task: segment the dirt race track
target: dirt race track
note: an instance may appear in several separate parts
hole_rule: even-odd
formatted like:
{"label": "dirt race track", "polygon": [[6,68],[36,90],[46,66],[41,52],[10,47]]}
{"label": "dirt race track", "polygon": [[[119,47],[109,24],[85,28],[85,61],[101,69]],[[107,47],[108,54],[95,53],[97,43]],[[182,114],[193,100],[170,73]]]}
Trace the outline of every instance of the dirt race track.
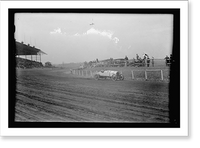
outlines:
{"label": "dirt race track", "polygon": [[168,82],[137,81],[135,80],[113,81],[108,79],[106,80],[95,80],[92,78],[83,78],[70,74],[68,70],[64,69],[17,69],[17,91],[16,98],[15,121],[32,122],[86,122],[119,122],[160,123],[169,123],[168,94]]}

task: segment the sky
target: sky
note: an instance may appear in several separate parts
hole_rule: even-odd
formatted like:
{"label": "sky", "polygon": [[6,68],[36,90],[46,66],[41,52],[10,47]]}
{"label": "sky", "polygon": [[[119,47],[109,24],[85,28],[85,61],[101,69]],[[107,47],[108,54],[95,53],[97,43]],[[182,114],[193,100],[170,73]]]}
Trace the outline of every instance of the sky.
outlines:
{"label": "sky", "polygon": [[17,13],[15,16],[15,25],[16,29],[15,34],[15,39],[20,42],[22,41],[25,43],[40,49],[48,55],[42,55],[42,62],[44,63],[48,61],[54,64],[83,62],[85,61],[102,60],[112,58],[114,59],[119,58],[124,58],[126,55],[129,59],[136,58],[137,53],[141,58],[145,52],[151,57],[158,59],[164,59],[164,57],[172,52],[173,19],[173,15],[167,14],[109,14],[103,13],[99,14],[91,13],[87,14],[81,13],[33,13]]}

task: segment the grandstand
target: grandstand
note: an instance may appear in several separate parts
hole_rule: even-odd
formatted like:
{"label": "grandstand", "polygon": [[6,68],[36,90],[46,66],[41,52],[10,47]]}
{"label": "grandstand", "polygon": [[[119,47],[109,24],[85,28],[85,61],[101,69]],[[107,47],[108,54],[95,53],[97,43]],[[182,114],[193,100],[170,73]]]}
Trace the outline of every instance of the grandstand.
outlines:
{"label": "grandstand", "polygon": [[39,49],[35,48],[35,46],[30,46],[29,44],[27,45],[22,42],[21,43],[16,41],[16,67],[19,68],[36,68],[43,67],[43,65],[41,61],[41,55],[43,54],[47,54],[45,53]]}

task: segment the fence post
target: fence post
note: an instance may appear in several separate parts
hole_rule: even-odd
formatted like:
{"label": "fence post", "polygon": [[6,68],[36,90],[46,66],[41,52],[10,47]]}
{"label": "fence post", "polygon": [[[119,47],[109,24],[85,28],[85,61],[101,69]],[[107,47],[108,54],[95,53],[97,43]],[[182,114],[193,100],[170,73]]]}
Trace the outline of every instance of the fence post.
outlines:
{"label": "fence post", "polygon": [[147,80],[147,73],[145,69],[145,80]]}
{"label": "fence post", "polygon": [[161,80],[163,80],[163,71],[161,69]]}
{"label": "fence post", "polygon": [[134,79],[134,77],[133,70],[131,71],[132,75],[132,79]]}

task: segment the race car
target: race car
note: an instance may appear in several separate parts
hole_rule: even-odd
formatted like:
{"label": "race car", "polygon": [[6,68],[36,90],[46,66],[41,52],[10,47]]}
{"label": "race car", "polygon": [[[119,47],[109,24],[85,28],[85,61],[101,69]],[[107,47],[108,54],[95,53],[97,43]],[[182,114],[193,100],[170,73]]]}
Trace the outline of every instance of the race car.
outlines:
{"label": "race car", "polygon": [[94,77],[97,81],[98,80],[102,78],[104,79],[109,78],[110,78],[114,81],[119,80],[124,80],[124,76],[117,71],[109,70],[102,70],[98,72],[94,75]]}

